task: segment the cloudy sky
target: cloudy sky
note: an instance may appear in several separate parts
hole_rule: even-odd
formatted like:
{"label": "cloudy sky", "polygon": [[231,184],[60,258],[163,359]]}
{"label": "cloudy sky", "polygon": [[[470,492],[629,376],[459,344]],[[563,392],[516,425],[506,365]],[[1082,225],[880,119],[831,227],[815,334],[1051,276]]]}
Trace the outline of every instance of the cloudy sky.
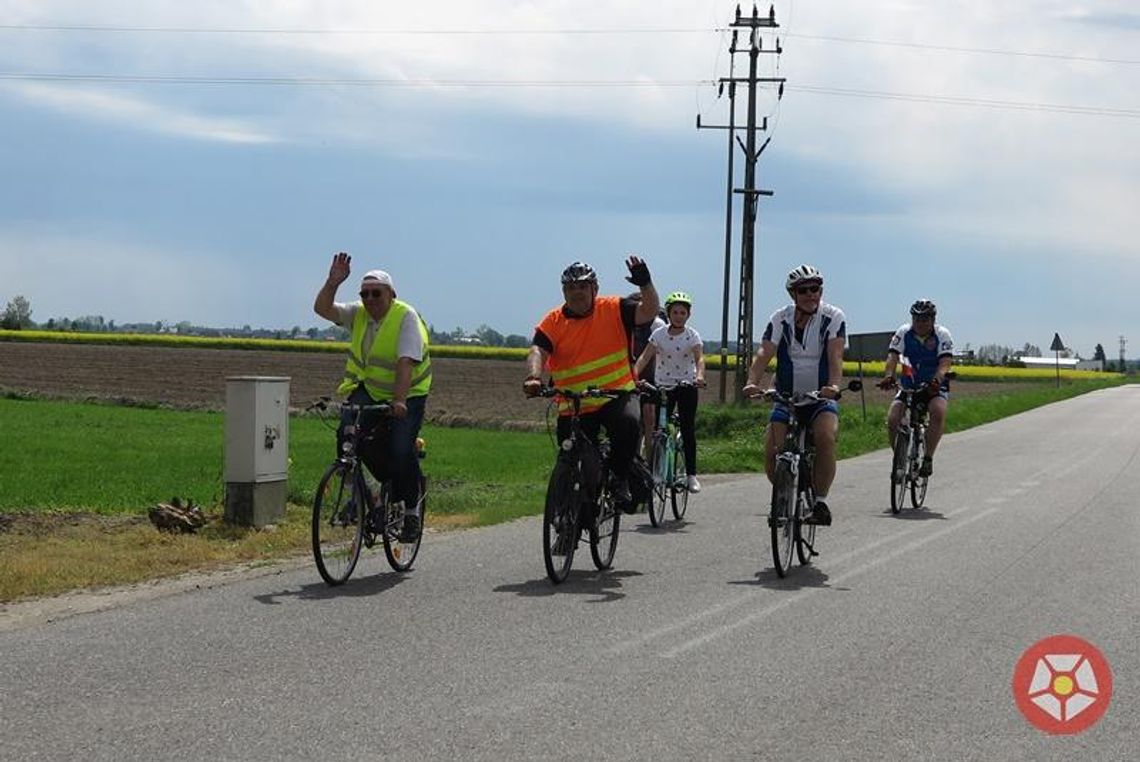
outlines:
{"label": "cloudy sky", "polygon": [[[647,258],[661,290],[687,289],[695,298],[694,326],[709,340],[720,336],[724,243],[726,132],[695,130],[694,120],[723,124],[728,106],[710,82],[729,73],[727,26],[736,4],[722,0],[555,0],[410,3],[357,1],[0,0],[0,303],[22,293],[32,302],[34,320],[99,313],[108,319],[283,327],[321,325],[310,306],[334,251],[349,251],[357,273],[379,266],[393,273],[399,292],[439,329],[489,324],[504,333],[526,333],[559,298],[558,273],[579,257],[599,268],[605,292],[625,292],[623,257],[633,251]],[[768,49],[780,38],[783,55],[761,57],[762,74],[789,80],[782,101],[768,88],[758,100],[772,139],[759,164],[760,184],[776,193],[762,203],[757,252],[757,323],[783,302],[782,274],[801,261],[816,264],[827,276],[826,299],[845,308],[851,332],[892,330],[916,297],[933,298],[958,344],[1048,345],[1054,332],[1086,357],[1100,341],[1113,358],[1121,334],[1140,342],[1135,305],[1140,263],[1140,14],[1126,1],[781,1],[774,3],[779,30],[762,35]],[[734,282],[741,235],[733,223]]]}

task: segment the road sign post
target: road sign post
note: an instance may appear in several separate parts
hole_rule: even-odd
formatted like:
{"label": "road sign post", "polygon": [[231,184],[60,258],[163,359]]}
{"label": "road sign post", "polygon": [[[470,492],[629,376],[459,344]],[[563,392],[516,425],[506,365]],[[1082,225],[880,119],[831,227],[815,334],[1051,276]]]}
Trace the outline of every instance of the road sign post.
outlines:
{"label": "road sign post", "polygon": [[1059,333],[1055,333],[1050,349],[1055,352],[1056,376],[1056,386],[1060,388],[1059,361],[1059,352],[1065,348],[1061,339]]}

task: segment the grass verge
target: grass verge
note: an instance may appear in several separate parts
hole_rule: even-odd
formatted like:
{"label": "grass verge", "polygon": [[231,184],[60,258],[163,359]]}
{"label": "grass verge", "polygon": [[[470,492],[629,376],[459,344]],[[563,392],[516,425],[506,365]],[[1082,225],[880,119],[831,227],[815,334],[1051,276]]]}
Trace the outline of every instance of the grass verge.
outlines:
{"label": "grass verge", "polygon": [[[298,418],[291,421],[288,505],[285,519],[270,531],[228,527],[216,519],[196,535],[169,535],[156,531],[145,518],[147,508],[174,495],[193,498],[217,518],[221,512],[224,420],[220,414],[18,399],[0,399],[4,443],[0,454],[0,601],[54,594],[79,588],[121,584],[244,562],[275,559],[309,552],[309,505],[313,489],[331,455],[334,435],[317,418]],[[547,434],[424,427],[429,454],[424,467],[429,476],[429,526],[438,529],[495,523],[540,512],[553,450]],[[702,408],[699,433],[701,473],[760,471],[762,432],[767,406]],[[1050,385],[952,401],[947,430],[957,431],[1123,381],[1113,379],[1069,383],[1058,389]],[[840,456],[848,457],[885,447],[885,402],[869,403],[865,420],[857,400],[849,397],[841,413]]]}

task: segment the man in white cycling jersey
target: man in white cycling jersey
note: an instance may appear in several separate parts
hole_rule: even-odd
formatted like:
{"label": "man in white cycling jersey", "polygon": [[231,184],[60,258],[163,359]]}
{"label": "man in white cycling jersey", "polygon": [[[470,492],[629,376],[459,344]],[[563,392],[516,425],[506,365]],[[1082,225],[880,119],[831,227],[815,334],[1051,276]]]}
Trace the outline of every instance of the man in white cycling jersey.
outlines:
{"label": "man in white cycling jersey", "polygon": [[788,273],[785,286],[793,302],[773,313],[764,332],[759,349],[750,367],[747,384],[742,391],[747,397],[758,396],[766,387],[763,382],[769,360],[776,358],[775,388],[783,395],[818,392],[820,398],[817,403],[791,409],[779,403],[773,407],[765,437],[765,468],[769,481],[773,479],[777,452],[784,441],[791,415],[798,415],[805,424],[811,427],[816,453],[813,481],[815,506],[805,521],[822,526],[831,525],[831,516],[826,497],[835,476],[839,386],[842,376],[842,359],[846,338],[845,316],[841,309],[822,301],[824,279],[821,272],[811,265],[803,264]]}

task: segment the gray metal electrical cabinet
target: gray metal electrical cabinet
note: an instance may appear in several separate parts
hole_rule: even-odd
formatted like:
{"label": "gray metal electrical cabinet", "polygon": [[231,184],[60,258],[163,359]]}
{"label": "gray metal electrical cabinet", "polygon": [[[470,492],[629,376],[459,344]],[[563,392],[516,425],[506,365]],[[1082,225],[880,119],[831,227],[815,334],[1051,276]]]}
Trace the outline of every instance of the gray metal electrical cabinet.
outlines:
{"label": "gray metal electrical cabinet", "polygon": [[225,466],[224,475],[226,483],[226,520],[232,523],[259,527],[284,519],[288,463],[288,429],[289,377],[236,376],[226,378]]}

